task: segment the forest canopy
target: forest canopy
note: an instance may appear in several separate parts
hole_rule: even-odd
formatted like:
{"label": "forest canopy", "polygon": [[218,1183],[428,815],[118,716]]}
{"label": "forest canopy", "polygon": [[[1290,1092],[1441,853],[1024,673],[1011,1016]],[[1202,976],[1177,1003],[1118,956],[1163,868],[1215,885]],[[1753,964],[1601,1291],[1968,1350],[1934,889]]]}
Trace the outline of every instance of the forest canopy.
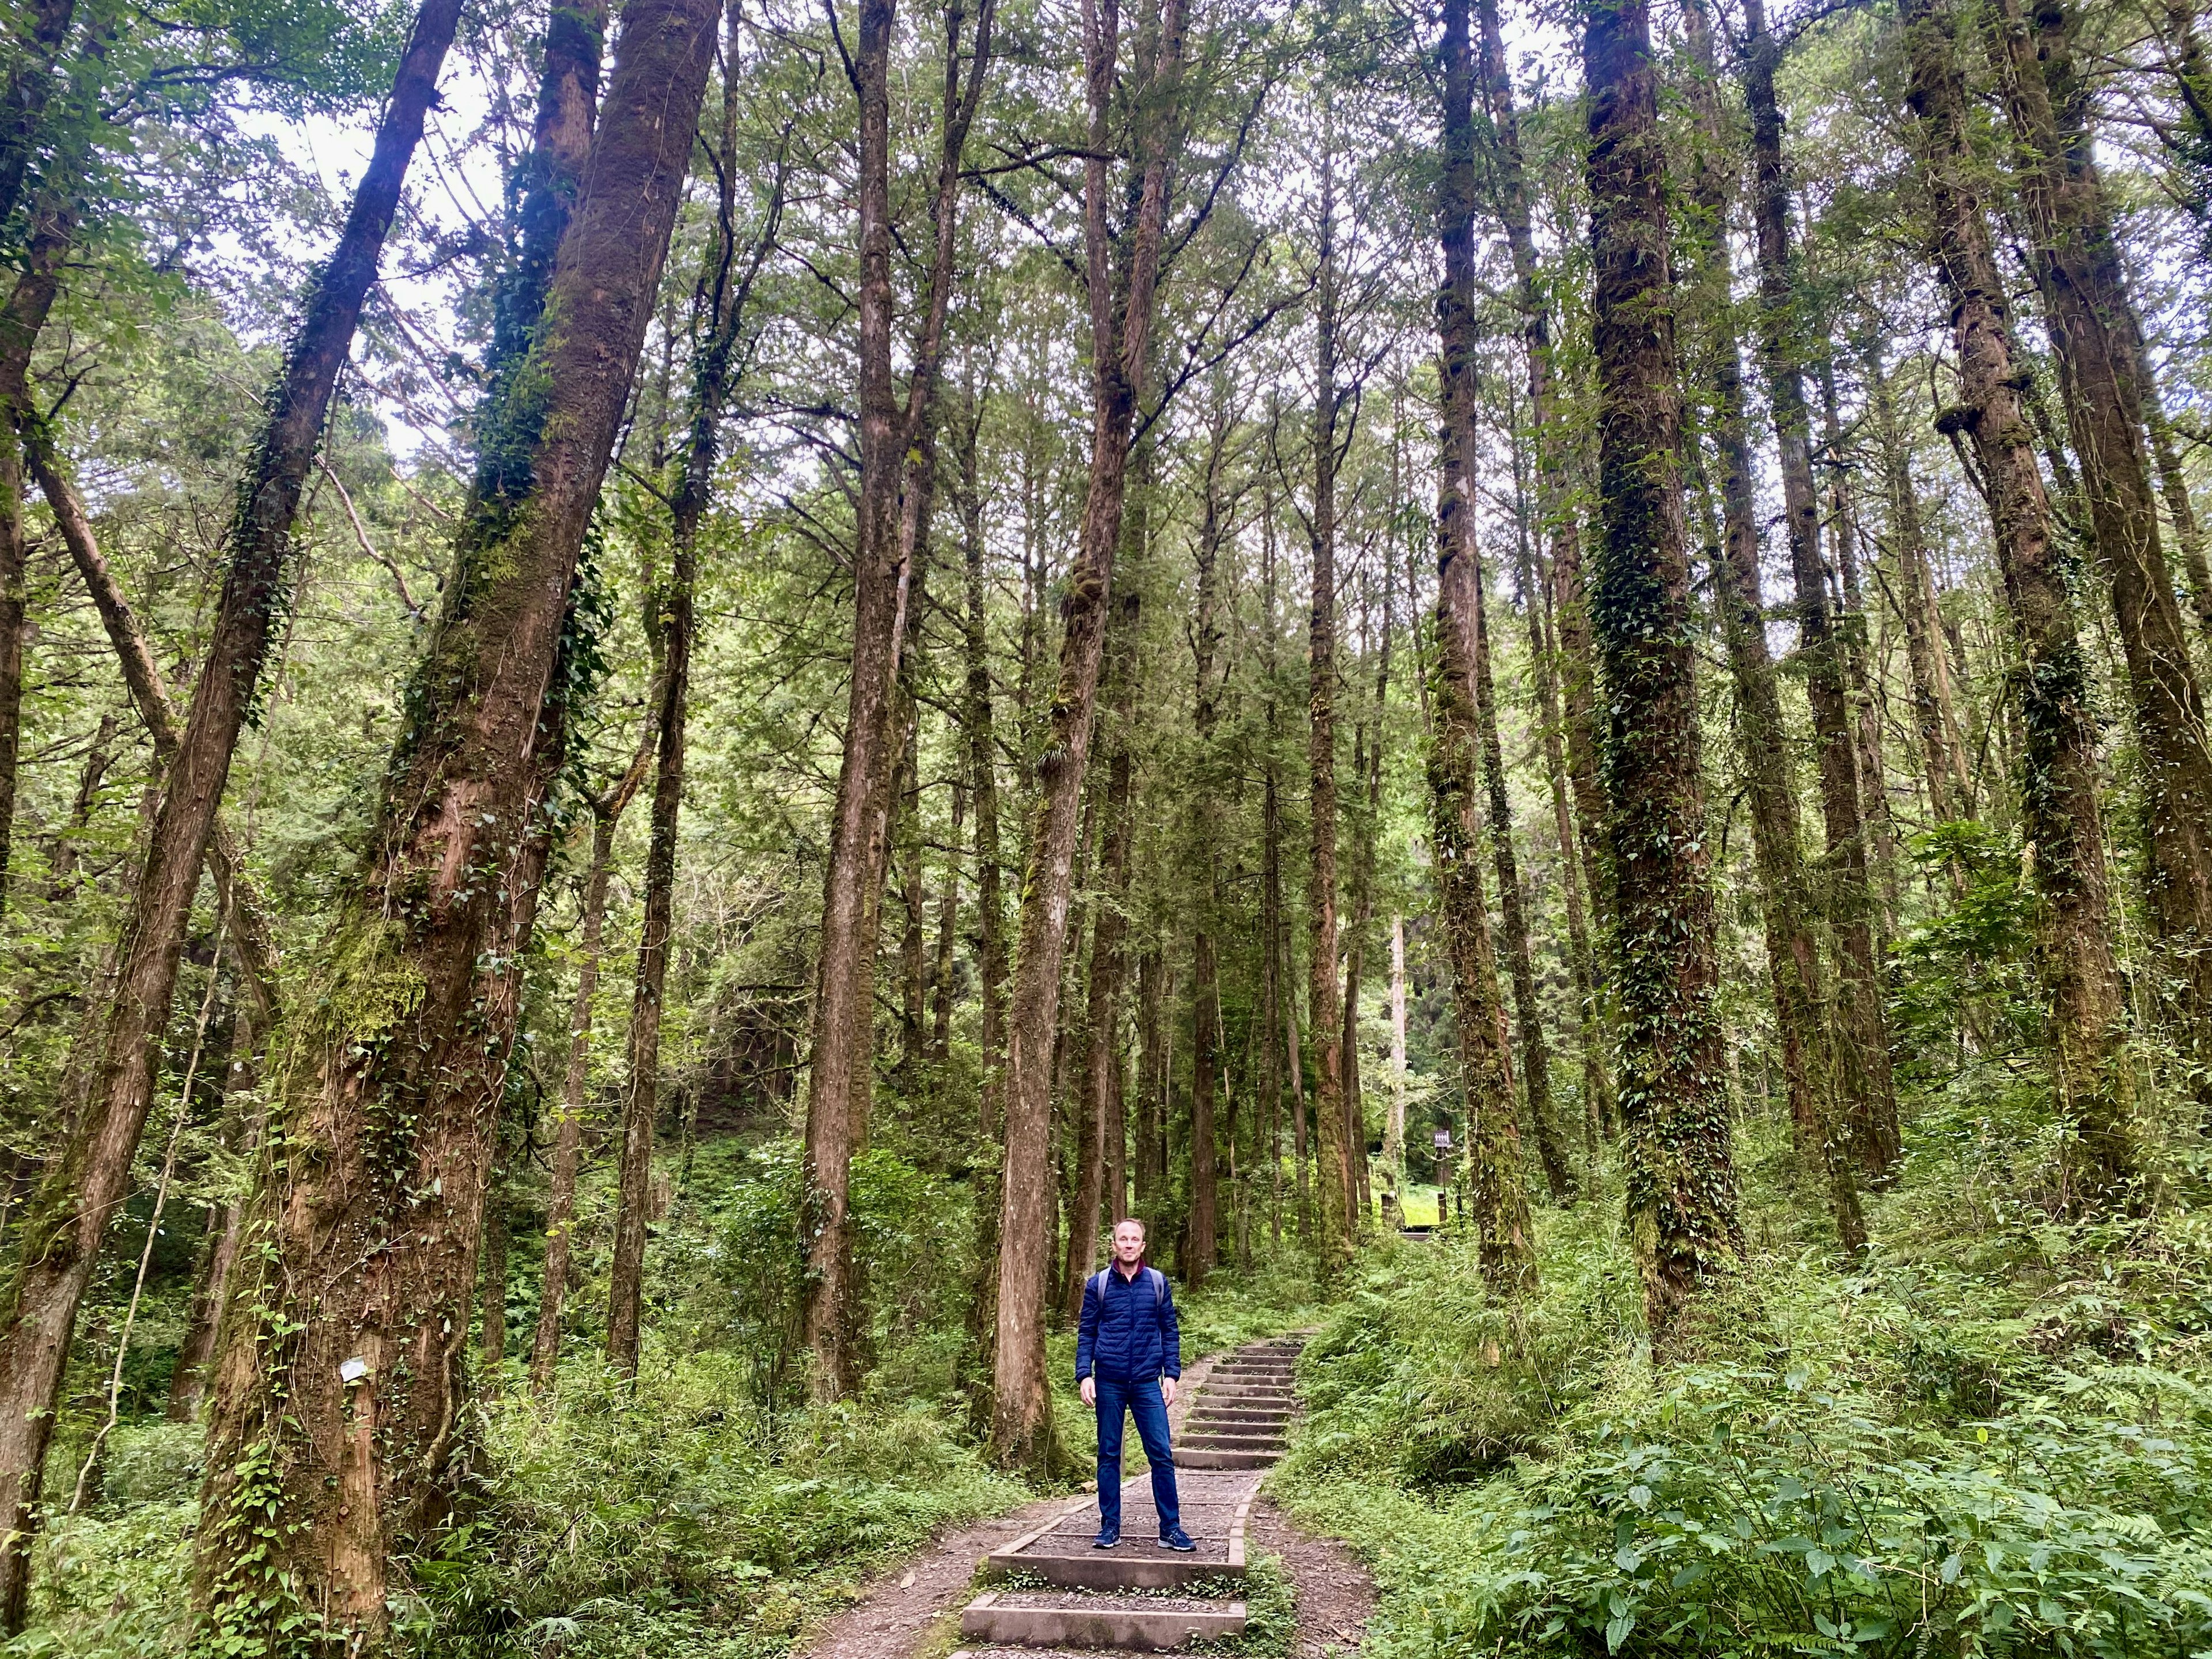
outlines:
{"label": "forest canopy", "polygon": [[2196,0],[556,0],[21,1],[0,35],[0,1655],[784,1655],[933,1530],[1073,1489],[1091,1468],[1072,1328],[1124,1215],[1185,1296],[1191,1355],[1299,1331],[1301,1416],[1268,1492],[1376,1567],[1377,1654],[2153,1653],[2212,1645],[2212,1235],[2203,1223],[2212,1092],[2212,580],[2197,492],[2212,485],[2212,68]]}

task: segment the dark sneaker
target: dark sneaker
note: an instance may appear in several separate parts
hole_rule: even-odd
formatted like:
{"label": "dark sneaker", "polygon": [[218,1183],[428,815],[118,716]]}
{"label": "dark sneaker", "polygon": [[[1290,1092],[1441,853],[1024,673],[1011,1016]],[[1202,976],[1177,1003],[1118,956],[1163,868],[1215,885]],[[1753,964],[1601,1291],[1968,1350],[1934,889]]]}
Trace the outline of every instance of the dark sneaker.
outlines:
{"label": "dark sneaker", "polygon": [[1119,1528],[1107,1528],[1100,1531],[1092,1541],[1092,1547],[1103,1549],[1115,1547],[1120,1540]]}
{"label": "dark sneaker", "polygon": [[1194,1552],[1196,1547],[1195,1542],[1179,1525],[1161,1534],[1159,1541],[1163,1547],[1179,1552],[1187,1553]]}

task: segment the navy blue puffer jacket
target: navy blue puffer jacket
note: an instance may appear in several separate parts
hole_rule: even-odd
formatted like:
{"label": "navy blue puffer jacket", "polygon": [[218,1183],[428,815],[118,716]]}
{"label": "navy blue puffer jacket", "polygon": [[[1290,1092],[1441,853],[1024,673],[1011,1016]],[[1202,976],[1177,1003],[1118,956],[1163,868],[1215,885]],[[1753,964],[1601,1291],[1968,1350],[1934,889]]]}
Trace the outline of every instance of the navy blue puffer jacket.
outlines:
{"label": "navy blue puffer jacket", "polygon": [[1096,1374],[1117,1382],[1150,1381],[1163,1376],[1177,1379],[1181,1373],[1179,1325],[1171,1289],[1164,1275],[1147,1265],[1131,1279],[1111,1265],[1086,1280],[1077,1347],[1076,1376],[1079,1381]]}

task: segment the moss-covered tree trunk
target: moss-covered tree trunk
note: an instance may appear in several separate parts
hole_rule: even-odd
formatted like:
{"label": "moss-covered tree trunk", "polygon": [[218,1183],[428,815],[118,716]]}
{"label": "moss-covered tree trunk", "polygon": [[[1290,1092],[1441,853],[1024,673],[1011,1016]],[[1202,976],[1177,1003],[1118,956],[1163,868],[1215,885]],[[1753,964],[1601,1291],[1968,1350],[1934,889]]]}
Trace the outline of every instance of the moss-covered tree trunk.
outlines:
{"label": "moss-covered tree trunk", "polygon": [[2204,705],[2160,535],[2146,432],[2139,334],[2091,128],[2074,9],[2061,0],[2039,0],[2031,14],[2018,0],[1997,0],[1986,23],[2015,139],[2014,173],[2033,233],[2028,252],[2043,305],[2097,562],[2109,580],[2142,763],[2147,905],[2175,991],[2177,1023],[2199,1066],[2212,1056],[2212,744],[2207,742]]}
{"label": "moss-covered tree trunk", "polygon": [[1588,113],[1594,353],[1597,368],[1601,538],[1591,612],[1608,720],[1603,755],[1614,892],[1613,951],[1629,1227],[1644,1284],[1645,1314],[1656,1349],[1663,1354],[1695,1342],[1692,1314],[1717,1279],[1734,1272],[1742,1249],[1716,990],[1717,963],[1695,684],[1690,585],[1678,466],[1681,440],[1664,164],[1647,8],[1642,0],[1595,0],[1581,9]]}
{"label": "moss-covered tree trunk", "polygon": [[1929,206],[1930,249],[1949,301],[1960,400],[1938,415],[1938,428],[1967,436],[1988,495],[1994,539],[2021,665],[2012,688],[2025,740],[2021,800],[2040,911],[2039,945],[2049,1011],[2049,1043],[2058,1108],[2079,1135],[2067,1158],[2071,1198],[2094,1206],[2123,1195],[2140,1167],[2123,1046],[2124,1004],[2106,921],[2110,892],[2098,782],[2092,683],[2038,465],[2035,436],[2021,390],[2024,372],[2012,337],[2007,289],[1996,258],[1970,149],[1968,99],[1958,64],[1951,0],[1905,0],[1903,9],[1917,170]]}
{"label": "moss-covered tree trunk", "polygon": [[224,581],[186,726],[167,772],[163,795],[136,883],[93,1096],[46,1173],[22,1224],[20,1261],[0,1290],[0,1630],[16,1631],[23,1618],[40,1476],[75,1317],[106,1229],[127,1194],[130,1170],[149,1108],[185,929],[238,736],[255,705],[285,582],[290,534],[338,375],[346,358],[459,17],[459,0],[428,0],[417,17],[339,241],[322,271],[290,347],[226,538]]}
{"label": "moss-covered tree trunk", "polygon": [[374,1649],[385,1639],[396,1564],[446,1514],[466,1291],[472,1279],[497,1089],[485,1086],[515,1029],[512,1002],[480,1000],[479,958],[509,922],[501,879],[522,849],[526,810],[570,614],[569,595],[649,320],[696,133],[720,8],[712,0],[630,0],[581,197],[561,246],[523,393],[495,411],[488,442],[509,465],[501,489],[479,490],[464,517],[447,607],[426,653],[358,883],[322,950],[315,1018],[298,1031],[284,1072],[249,1236],[249,1259],[225,1319],[198,1547],[196,1600],[209,1626],[246,1642],[265,1639],[295,1615],[326,1621],[330,1640]]}

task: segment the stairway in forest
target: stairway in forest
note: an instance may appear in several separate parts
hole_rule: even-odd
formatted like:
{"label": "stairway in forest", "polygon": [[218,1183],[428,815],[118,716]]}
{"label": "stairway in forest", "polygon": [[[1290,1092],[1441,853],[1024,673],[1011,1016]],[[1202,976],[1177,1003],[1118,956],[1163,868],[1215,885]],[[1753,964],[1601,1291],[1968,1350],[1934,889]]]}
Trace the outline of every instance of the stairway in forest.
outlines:
{"label": "stairway in forest", "polygon": [[1065,1659],[1090,1659],[1121,1650],[1168,1650],[1196,1640],[1241,1634],[1247,1612],[1238,1591],[1246,1571],[1246,1527],[1263,1473],[1279,1454],[1294,1401],[1292,1374],[1300,1340],[1287,1339],[1248,1346],[1216,1364],[1197,1389],[1175,1449],[1182,1524],[1199,1546],[1194,1553],[1178,1553],[1160,1547],[1147,1473],[1124,1482],[1122,1542],[1109,1551],[1090,1547],[1098,1522],[1096,1499],[1089,1495],[1066,1506],[1049,1522],[988,1557],[987,1571],[998,1584],[973,1601],[961,1616],[962,1650],[951,1659],[1032,1659],[1036,1649],[1058,1650]]}

